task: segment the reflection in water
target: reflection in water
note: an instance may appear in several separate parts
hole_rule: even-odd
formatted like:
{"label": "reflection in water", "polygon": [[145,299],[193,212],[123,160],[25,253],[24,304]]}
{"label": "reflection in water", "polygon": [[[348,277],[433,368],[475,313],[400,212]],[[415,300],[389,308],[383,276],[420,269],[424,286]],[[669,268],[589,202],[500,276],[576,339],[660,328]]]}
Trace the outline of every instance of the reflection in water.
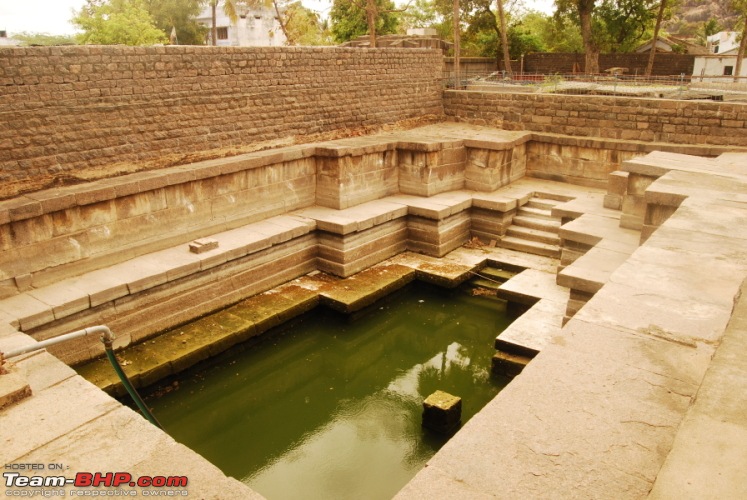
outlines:
{"label": "reflection in water", "polygon": [[489,377],[494,338],[508,323],[503,302],[484,297],[472,297],[461,291],[447,291],[417,283],[353,319],[320,308],[272,335],[260,345],[217,358],[209,367],[184,374],[178,390],[148,401],[158,418],[173,437],[204,455],[227,474],[241,479],[271,500],[290,498],[389,498],[406,483],[446,440],[421,429],[422,400],[437,389],[463,397],[463,423],[476,413],[506,382]]}

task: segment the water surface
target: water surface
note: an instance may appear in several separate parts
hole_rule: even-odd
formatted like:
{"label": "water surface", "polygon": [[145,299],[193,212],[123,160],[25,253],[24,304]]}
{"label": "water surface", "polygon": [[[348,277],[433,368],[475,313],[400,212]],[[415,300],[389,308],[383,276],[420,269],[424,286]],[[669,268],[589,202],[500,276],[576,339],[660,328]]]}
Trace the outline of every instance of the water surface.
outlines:
{"label": "water surface", "polygon": [[177,390],[150,395],[147,402],[170,435],[207,458],[229,475],[241,480],[269,499],[389,499],[418,472],[447,439],[421,428],[422,400],[438,389],[463,397],[462,422],[466,422],[508,382],[489,375],[495,336],[510,323],[505,312],[505,303],[489,297],[472,297],[465,289],[447,290],[416,283],[376,304],[364,313],[349,317],[320,307],[267,336],[267,340],[248,349],[235,348],[206,365],[180,375]]}

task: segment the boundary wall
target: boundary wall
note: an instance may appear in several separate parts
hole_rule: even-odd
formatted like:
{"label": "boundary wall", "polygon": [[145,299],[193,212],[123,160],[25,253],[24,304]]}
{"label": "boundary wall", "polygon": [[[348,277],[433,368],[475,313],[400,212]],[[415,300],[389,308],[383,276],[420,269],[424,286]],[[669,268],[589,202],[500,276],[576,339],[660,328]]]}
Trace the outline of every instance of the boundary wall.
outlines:
{"label": "boundary wall", "polygon": [[505,130],[521,130],[584,137],[690,145],[747,146],[747,136],[744,132],[747,121],[747,105],[738,103],[699,102],[656,99],[596,96],[581,96],[465,91],[444,91],[444,109],[448,119],[495,127]]}
{"label": "boundary wall", "polygon": [[157,168],[249,151],[262,146],[286,145],[340,131],[350,135],[400,121],[443,114],[441,91],[443,60],[441,51],[426,49],[384,49],[288,47],[283,48],[77,46],[73,47],[0,48],[0,116],[4,124],[0,131],[0,198],[64,183],[100,178],[147,168]]}

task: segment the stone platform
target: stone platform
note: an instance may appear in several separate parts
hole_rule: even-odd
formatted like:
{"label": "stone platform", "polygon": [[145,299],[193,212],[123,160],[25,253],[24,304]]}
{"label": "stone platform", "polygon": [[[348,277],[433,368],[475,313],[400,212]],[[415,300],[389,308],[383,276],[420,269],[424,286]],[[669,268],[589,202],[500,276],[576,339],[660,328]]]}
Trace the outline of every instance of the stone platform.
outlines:
{"label": "stone platform", "polygon": [[[743,463],[744,407],[719,388],[726,383],[738,394],[744,382],[738,340],[743,331],[742,307],[731,308],[747,271],[747,240],[739,229],[745,221],[743,156],[728,156],[729,172],[694,166],[629,164],[620,212],[606,207],[601,169],[576,186],[524,177],[528,147],[538,136],[445,124],[405,136],[356,139],[249,155],[27,196],[0,204],[2,259],[0,346],[4,352],[36,341],[21,329],[42,338],[112,319],[123,330],[122,343],[149,337],[158,325],[174,325],[321,269],[351,281],[375,263],[410,268],[388,284],[416,277],[444,284],[455,283],[484,263],[503,262],[530,269],[505,285],[505,293],[535,303],[535,313],[553,320],[536,322],[527,333],[545,332],[532,348],[536,355],[520,375],[460,431],[400,493],[398,498],[565,497],[668,497],[683,477],[720,477],[719,496],[740,498],[741,475],[723,462]],[[28,382],[33,394],[0,411],[2,463],[63,461],[72,470],[127,470],[133,473],[190,476],[190,495],[202,498],[252,498],[255,494],[161,432],[75,374],[55,356],[42,352],[13,359],[14,369]],[[553,283],[559,260],[490,246],[487,241],[472,242],[472,216],[478,214],[480,239],[500,238],[515,211],[537,192],[555,192],[573,199],[552,209],[563,222],[561,238],[590,248],[569,245],[568,261],[559,263],[579,292],[596,291],[562,327],[564,286]],[[368,301],[367,294],[342,288],[324,298],[310,285],[287,310],[291,314],[324,299],[352,310]],[[249,318],[237,336],[249,335],[284,317],[278,312]],[[609,219],[617,217],[626,231],[646,230],[640,247],[630,245],[630,233],[608,233]],[[218,248],[196,254],[188,251],[188,242],[206,236],[218,242]],[[724,438],[703,447],[703,461],[693,459],[703,436],[722,432]],[[78,360],[95,355],[94,340],[74,350]],[[594,249],[626,254],[613,262],[594,254],[580,260]],[[240,337],[211,344],[225,347]],[[159,226],[169,233],[158,240]]]}
{"label": "stone platform", "polygon": [[[747,460],[747,408],[741,395],[747,379],[744,369],[745,299],[747,268],[747,237],[742,229],[747,218],[743,185],[747,178],[747,157],[742,155],[723,176],[731,179],[717,190],[721,173],[710,168],[712,161],[688,157],[681,169],[666,161],[640,196],[657,204],[659,185],[677,196],[678,207],[656,227],[644,242],[610,272],[594,295],[506,388],[458,433],[398,495],[397,499],[438,498],[744,498],[745,490],[742,469]],[[656,154],[637,163],[658,165]]]}

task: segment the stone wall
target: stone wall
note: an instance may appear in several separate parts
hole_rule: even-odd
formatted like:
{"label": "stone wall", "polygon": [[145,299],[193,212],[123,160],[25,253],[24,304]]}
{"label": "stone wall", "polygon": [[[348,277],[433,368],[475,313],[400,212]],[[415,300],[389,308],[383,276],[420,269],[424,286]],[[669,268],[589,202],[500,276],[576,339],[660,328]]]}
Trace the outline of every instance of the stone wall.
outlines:
{"label": "stone wall", "polygon": [[580,96],[464,91],[444,91],[444,111],[450,119],[497,127],[506,130],[522,130],[582,137],[694,145],[747,146],[745,127],[747,120],[747,105],[738,103],[721,103],[705,101],[678,101],[672,100],[598,96]]}
{"label": "stone wall", "polygon": [[385,124],[432,115],[442,116],[441,83],[443,60],[440,51],[419,49],[267,48],[179,47],[102,47],[0,48],[0,112],[4,125],[0,131],[0,196],[6,197],[60,183],[100,177],[238,153],[265,145],[287,144],[332,133],[372,129]]}
{"label": "stone wall", "polygon": [[[475,57],[462,57],[460,60],[460,68],[463,77],[472,77],[477,75],[482,76],[488,75],[498,70],[498,64],[495,58]],[[444,60],[445,64],[444,71],[445,76],[453,75],[454,69],[454,57],[445,57]]]}
{"label": "stone wall", "polygon": [[[585,55],[581,53],[534,53],[525,55],[524,64],[524,71],[528,73],[546,74],[583,72],[585,64]],[[692,75],[695,55],[685,54],[657,54],[653,71],[653,76]],[[649,54],[629,54],[600,54],[599,61],[600,71],[615,67],[622,67],[628,69],[627,75],[644,75],[647,66]],[[518,67],[513,69],[518,72]]]}

